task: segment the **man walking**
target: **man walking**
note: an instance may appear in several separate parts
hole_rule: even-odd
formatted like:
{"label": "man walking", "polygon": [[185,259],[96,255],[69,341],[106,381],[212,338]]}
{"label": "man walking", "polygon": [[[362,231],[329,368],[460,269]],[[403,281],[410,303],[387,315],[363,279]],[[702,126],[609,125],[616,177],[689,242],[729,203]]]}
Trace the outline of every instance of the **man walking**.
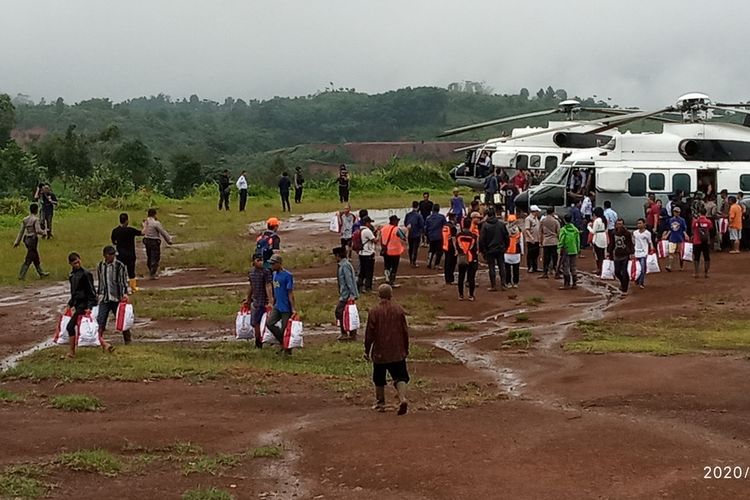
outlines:
{"label": "man walking", "polygon": [[45,233],[41,226],[38,216],[39,207],[37,203],[32,203],[29,207],[29,215],[23,219],[20,231],[14,243],[14,248],[19,246],[22,240],[27,250],[24,261],[19,272],[18,280],[24,280],[29,267],[33,264],[40,278],[50,275],[42,269],[40,262],[40,257],[38,251],[38,240],[39,236],[44,236]]}
{"label": "man walking", "polygon": [[524,219],[524,238],[527,244],[527,271],[530,273],[538,272],[538,263],[540,251],[540,230],[541,230],[539,218],[540,208],[536,205],[531,205],[530,210],[530,214]]}
{"label": "man walking", "polygon": [[434,204],[431,215],[425,221],[425,229],[429,243],[428,261],[427,268],[430,269],[434,266],[437,269],[441,269],[440,264],[442,255],[443,227],[446,223],[446,219],[444,215],[440,214],[440,204]]}
{"label": "man walking", "polygon": [[280,238],[277,232],[281,223],[277,217],[270,217],[266,222],[266,230],[256,238],[256,248],[254,254],[258,254],[262,256],[265,269],[271,269],[271,265],[270,261],[271,257],[280,252]]}
{"label": "man walking", "polygon": [[615,276],[620,282],[620,291],[626,296],[628,292],[630,277],[627,268],[630,258],[634,251],[633,237],[629,230],[625,227],[623,219],[618,219],[615,226],[614,235],[608,246],[608,251],[610,258],[614,261],[615,271]]}
{"label": "man walking", "polygon": [[359,253],[359,272],[357,282],[358,290],[366,292],[372,292],[372,288],[375,262],[375,247],[376,239],[372,224],[372,220],[369,216],[365,216],[361,219],[360,236],[362,247]]}
{"label": "man walking", "polygon": [[653,238],[651,232],[646,227],[646,222],[644,218],[639,218],[637,224],[637,230],[633,232],[634,256],[640,264],[641,272],[636,281],[637,285],[642,289],[645,287],[645,277],[647,273],[647,262],[648,256],[653,248]]}
{"label": "man walking", "polygon": [[509,238],[509,234],[506,225],[496,217],[494,208],[490,207],[487,210],[487,219],[482,225],[478,243],[479,251],[484,257],[488,265],[488,269],[490,284],[488,291],[493,292],[497,291],[496,280],[496,272],[499,272],[500,278],[500,285],[503,290],[506,288],[506,281],[504,261],[504,254],[508,244]]}
{"label": "man walking", "polygon": [[547,207],[546,215],[542,220],[540,224],[541,235],[543,250],[543,274],[539,277],[546,280],[549,276],[549,273],[557,274],[558,254],[558,236],[560,229],[560,224],[555,214],[554,207]]}
{"label": "man walking", "polygon": [[384,259],[384,273],[386,281],[393,287],[399,287],[395,283],[401,255],[404,249],[403,244],[406,239],[404,232],[398,227],[399,217],[395,215],[391,215],[389,219],[389,224],[381,228],[380,233],[381,253]]}
{"label": "man walking", "polygon": [[468,283],[469,294],[468,301],[475,301],[475,279],[478,266],[478,238],[471,230],[472,223],[470,218],[465,218],[462,231],[456,236],[456,245],[458,269],[458,286],[459,300],[464,300],[464,289],[465,282]]}
{"label": "man walking", "polygon": [[121,262],[126,266],[131,294],[137,292],[136,263],[135,238],[138,236],[143,236],[143,233],[139,230],[129,226],[129,217],[127,213],[121,213],[119,216],[120,225],[113,229],[111,235],[111,243],[116,246],[117,256],[117,260]]}
{"label": "man walking", "polygon": [[42,229],[46,232],[45,237],[49,239],[53,237],[52,232],[52,223],[55,207],[59,204],[56,195],[51,190],[49,184],[39,184],[35,198],[41,205],[41,223]]}
{"label": "man walking", "polygon": [[677,206],[673,206],[673,215],[668,222],[668,228],[663,235],[663,239],[668,239],[668,263],[665,269],[670,273],[672,269],[673,257],[677,253],[679,260],[681,271],[683,267],[682,250],[683,243],[688,239],[686,222],[681,216],[681,209]]}
{"label": "man walking", "polygon": [[491,175],[487,176],[484,180],[485,206],[490,207],[494,207],[495,200],[494,199],[499,190],[498,177],[500,173],[500,169],[497,169],[495,175]]}
{"label": "man walking", "polygon": [[580,232],[573,222],[570,214],[566,214],[564,217],[565,224],[560,231],[558,247],[562,261],[563,285],[559,288],[562,290],[577,289],[577,258],[580,251]]}
{"label": "man walking", "polygon": [[[110,313],[116,318],[117,312],[120,302],[128,298],[127,270],[125,264],[116,259],[116,248],[108,245],[103,248],[103,260],[97,265],[97,292],[99,309],[97,319],[99,327],[99,335],[102,339]],[[122,332],[124,344],[130,344],[132,339],[130,330],[124,330]]]}
{"label": "man walking", "polygon": [[[75,358],[77,342],[77,333],[76,329],[79,317],[90,311],[97,305],[97,297],[92,274],[87,270],[82,267],[80,255],[74,252],[69,254],[68,260],[72,270],[69,276],[70,290],[71,297],[68,302],[68,307],[73,310],[73,314],[68,324],[67,329],[70,341],[70,351],[67,358]],[[111,352],[115,349],[101,338],[102,349]]]}
{"label": "man walking", "polygon": [[287,211],[291,211],[289,199],[291,183],[288,172],[284,171],[281,176],[279,180],[278,185],[280,196],[282,204],[282,212]]}
{"label": "man walking", "polygon": [[705,205],[699,209],[698,217],[693,220],[693,229],[692,233],[694,273],[694,278],[699,278],[700,260],[702,254],[704,262],[704,278],[708,278],[710,266],[710,249],[711,231],[713,227],[713,222],[707,217]]}
{"label": "man walking", "polygon": [[354,225],[357,219],[356,215],[352,214],[350,204],[345,204],[343,212],[339,213],[339,227],[341,247],[345,248],[347,252],[347,258],[351,257],[352,240],[354,229]]}
{"label": "man walking", "polygon": [[408,402],[406,396],[406,388],[410,379],[407,368],[406,359],[409,354],[409,334],[406,314],[402,307],[392,302],[392,289],[388,284],[383,284],[377,289],[381,302],[369,311],[364,349],[365,349],[365,359],[373,362],[373,381],[375,386],[376,398],[374,409],[381,412],[385,411],[385,396],[386,376],[389,372],[398,393],[399,403],[397,414],[402,415],[406,414],[408,409]]}
{"label": "man walking", "polygon": [[604,216],[606,220],[607,224],[607,230],[611,241],[613,235],[616,222],[618,218],[618,214],[612,209],[611,201],[607,200],[604,203]]}
{"label": "man walking", "polygon": [[454,214],[448,213],[448,219],[442,229],[442,246],[441,248],[445,257],[444,268],[444,277],[446,285],[452,285],[455,279],[456,259],[455,238],[458,232]]}
{"label": "man walking", "polygon": [[295,203],[301,203],[303,193],[303,189],[305,180],[300,167],[296,167],[294,177],[293,179],[295,195]]}
{"label": "man walking", "polygon": [[[283,258],[279,255],[273,255],[270,260],[273,272],[272,278],[273,294],[273,307],[267,319],[267,327],[277,340],[282,347],[283,344],[284,333],[290,320],[296,313],[296,309],[294,295],[293,291],[294,287],[293,276],[290,272],[283,268]],[[292,354],[292,349],[285,349],[281,349],[288,355]],[[281,320],[281,327],[276,325]]]}
{"label": "man walking", "polygon": [[336,258],[338,263],[337,270],[337,281],[339,289],[339,300],[335,310],[335,316],[339,323],[340,329],[340,335],[337,340],[342,341],[355,340],[357,335],[357,330],[347,331],[344,324],[344,312],[345,308],[349,302],[356,301],[359,297],[357,286],[355,280],[355,275],[353,267],[347,257],[347,249],[344,247],[335,247],[332,252]]}
{"label": "man walking", "polygon": [[273,293],[272,282],[272,272],[264,267],[263,255],[259,254],[254,254],[252,264],[253,268],[248,275],[250,285],[245,303],[250,308],[251,314],[251,324],[254,330],[255,338],[255,348],[262,348],[262,334],[260,327],[262,317]]}
{"label": "man walking", "polygon": [[421,241],[425,233],[425,221],[419,210],[419,202],[413,200],[412,207],[412,211],[406,214],[405,219],[405,226],[408,231],[408,252],[410,264],[413,268],[419,267],[417,262],[419,249]]}
{"label": "man walking", "polygon": [[168,245],[172,245],[172,237],[164,229],[157,216],[157,211],[154,207],[148,210],[148,216],[143,225],[143,242],[146,250],[147,258],[147,264],[150,280],[158,279],[158,272],[161,254],[161,242],[163,238]]}
{"label": "man walking", "polygon": [[339,193],[340,203],[349,203],[349,195],[350,183],[349,174],[346,165],[342,164],[340,167],[338,179],[338,187]]}
{"label": "man walking", "polygon": [[246,207],[248,192],[248,183],[246,177],[246,172],[247,171],[243,170],[238,178],[236,182],[236,186],[239,192],[239,211],[244,212]]}
{"label": "man walking", "polygon": [[[434,204],[430,199],[430,195],[429,192],[423,192],[423,199],[419,203],[419,211],[424,221],[431,215]],[[423,235],[422,242],[423,246],[427,246],[427,236],[426,231]]]}
{"label": "man walking", "polygon": [[219,194],[220,195],[219,202],[219,210],[222,210],[222,206],[227,212],[229,209],[230,184],[229,173],[228,169],[225,169],[222,174],[221,173],[218,180]]}

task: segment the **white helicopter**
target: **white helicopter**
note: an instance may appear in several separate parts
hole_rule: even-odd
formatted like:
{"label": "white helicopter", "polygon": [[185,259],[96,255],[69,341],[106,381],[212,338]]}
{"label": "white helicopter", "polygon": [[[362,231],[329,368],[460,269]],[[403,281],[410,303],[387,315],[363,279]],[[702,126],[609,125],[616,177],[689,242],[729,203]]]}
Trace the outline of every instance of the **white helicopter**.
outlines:
{"label": "white helicopter", "polygon": [[[514,128],[510,136],[490,139],[485,142],[457,149],[457,152],[466,151],[466,160],[451,170],[451,175],[458,184],[478,190],[482,189],[485,177],[496,167],[507,169],[507,173],[512,176],[515,171],[521,169],[530,170],[533,176],[542,176],[551,172],[571,153],[582,148],[590,148],[603,145],[609,142],[613,136],[619,133],[615,127],[622,120],[641,111],[636,109],[584,107],[576,100],[563,100],[556,108],[502,118],[445,131],[438,137],[444,137],[503,123],[559,113],[566,114],[567,121],[550,121],[547,127]],[[580,112],[599,113],[610,117],[591,121],[576,120],[575,116]],[[597,129],[610,124],[614,126],[600,133],[592,133]],[[665,118],[653,117],[658,121],[673,121]]]}
{"label": "white helicopter", "polygon": [[[705,93],[689,93],[678,98],[676,104],[653,112],[643,112],[624,117],[618,125],[637,119],[679,113],[682,117],[682,123],[665,123],[661,133],[616,134],[606,145],[573,153],[553,172],[538,185],[514,199],[517,209],[527,212],[529,205],[554,206],[563,209],[580,200],[583,194],[592,191],[596,193],[597,205],[608,199],[627,225],[632,226],[644,213],[644,200],[649,192],[666,202],[670,194],[680,191],[686,194],[700,191],[707,195],[716,194],[725,188],[730,194],[742,191],[750,192],[750,111],[741,108],[750,104],[714,104]],[[744,124],[709,121],[716,117],[726,117],[730,113],[746,114]],[[611,123],[591,130],[591,134],[600,134],[611,128]],[[585,178],[585,185],[578,186],[576,181]],[[714,111],[722,111],[722,115],[714,116]]]}

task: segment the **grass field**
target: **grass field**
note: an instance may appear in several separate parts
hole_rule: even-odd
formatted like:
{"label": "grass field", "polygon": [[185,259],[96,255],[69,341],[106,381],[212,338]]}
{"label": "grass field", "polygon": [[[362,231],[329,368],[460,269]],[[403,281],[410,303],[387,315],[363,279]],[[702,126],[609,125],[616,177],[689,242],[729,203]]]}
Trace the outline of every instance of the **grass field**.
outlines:
{"label": "grass field", "polygon": [[[47,281],[65,280],[69,272],[67,256],[72,250],[81,254],[84,265],[92,269],[101,258],[101,248],[110,243],[111,230],[118,225],[119,212],[129,212],[132,225],[139,227],[148,207],[153,204],[160,212],[160,219],[168,232],[173,235],[176,243],[202,243],[207,245],[193,250],[180,251],[164,249],[163,265],[180,266],[209,265],[226,271],[241,272],[247,269],[248,248],[252,241],[247,229],[247,224],[264,220],[271,216],[282,217],[276,198],[250,198],[246,213],[236,211],[236,199],[232,200],[232,211],[219,213],[214,197],[196,197],[180,200],[158,198],[135,200],[120,207],[110,208],[101,205],[57,211],[53,224],[55,238],[51,240],[40,240],[39,248],[43,267],[52,274]],[[22,217],[0,216],[0,240],[7,245],[6,258],[0,261],[0,285],[18,284],[17,275],[25,254],[23,244],[14,250],[11,246],[18,232]],[[420,192],[398,191],[374,192],[353,193],[351,202],[354,209],[405,207],[420,196]],[[337,194],[310,191],[299,208],[295,207],[295,213],[333,212],[340,209]],[[306,259],[323,258],[314,252],[309,256],[298,256],[297,265],[304,265]],[[450,192],[432,194],[435,199],[450,198]],[[29,281],[37,281],[37,277],[32,269],[25,278]]]}

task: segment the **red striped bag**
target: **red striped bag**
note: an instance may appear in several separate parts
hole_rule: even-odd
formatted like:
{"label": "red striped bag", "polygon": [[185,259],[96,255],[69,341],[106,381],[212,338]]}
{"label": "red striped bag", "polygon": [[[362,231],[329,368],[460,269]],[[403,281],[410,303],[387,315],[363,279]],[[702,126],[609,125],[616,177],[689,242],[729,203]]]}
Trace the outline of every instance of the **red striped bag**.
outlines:
{"label": "red striped bag", "polygon": [[284,333],[283,342],[283,349],[289,349],[300,348],[304,346],[303,335],[303,325],[298,316],[299,315],[294,314],[287,323],[287,326]]}
{"label": "red striped bag", "polygon": [[55,335],[53,339],[53,343],[60,345],[66,345],[70,343],[69,335],[67,331],[67,328],[73,314],[72,308],[66,308],[64,312],[60,316],[57,323]]}
{"label": "red striped bag", "polygon": [[132,306],[127,299],[123,299],[119,304],[116,313],[116,331],[121,332],[128,331],[134,326],[134,311]]}
{"label": "red striped bag", "polygon": [[343,329],[348,332],[355,331],[360,328],[360,319],[356,302],[350,300],[346,305],[343,312]]}
{"label": "red striped bag", "polygon": [[666,240],[659,240],[657,247],[657,254],[659,258],[664,258],[668,257],[669,251],[669,242]]}

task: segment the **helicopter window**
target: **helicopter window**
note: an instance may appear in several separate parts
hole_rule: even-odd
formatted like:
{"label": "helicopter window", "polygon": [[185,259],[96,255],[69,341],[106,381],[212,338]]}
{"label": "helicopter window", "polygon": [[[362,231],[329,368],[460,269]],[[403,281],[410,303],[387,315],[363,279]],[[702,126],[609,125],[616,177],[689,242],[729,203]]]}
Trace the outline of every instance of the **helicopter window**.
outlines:
{"label": "helicopter window", "polygon": [[541,166],[541,157],[538,155],[534,155],[530,157],[530,168],[533,169],[539,169]]}
{"label": "helicopter window", "polygon": [[664,174],[658,173],[651,173],[648,178],[649,188],[652,191],[661,191],[665,189],[665,178]]}
{"label": "helicopter window", "polygon": [[555,156],[547,156],[545,159],[545,171],[548,173],[552,172],[557,166],[558,164],[558,158]]}
{"label": "helicopter window", "polygon": [[629,186],[628,191],[631,196],[646,196],[646,175],[642,173],[634,173],[629,180]]}
{"label": "helicopter window", "polygon": [[672,188],[673,192],[680,191],[684,193],[691,193],[691,180],[689,174],[679,173],[681,174],[674,174],[672,180]]}
{"label": "helicopter window", "polygon": [[518,155],[516,158],[516,169],[520,170],[521,169],[527,169],[528,167],[528,156],[526,155]]}
{"label": "helicopter window", "polygon": [[566,180],[570,170],[568,167],[559,167],[550,174],[541,184],[547,184],[564,185],[566,184]]}
{"label": "helicopter window", "polygon": [[741,176],[740,174],[740,190],[744,192],[746,191],[750,191],[750,175],[746,174],[742,174]]}

